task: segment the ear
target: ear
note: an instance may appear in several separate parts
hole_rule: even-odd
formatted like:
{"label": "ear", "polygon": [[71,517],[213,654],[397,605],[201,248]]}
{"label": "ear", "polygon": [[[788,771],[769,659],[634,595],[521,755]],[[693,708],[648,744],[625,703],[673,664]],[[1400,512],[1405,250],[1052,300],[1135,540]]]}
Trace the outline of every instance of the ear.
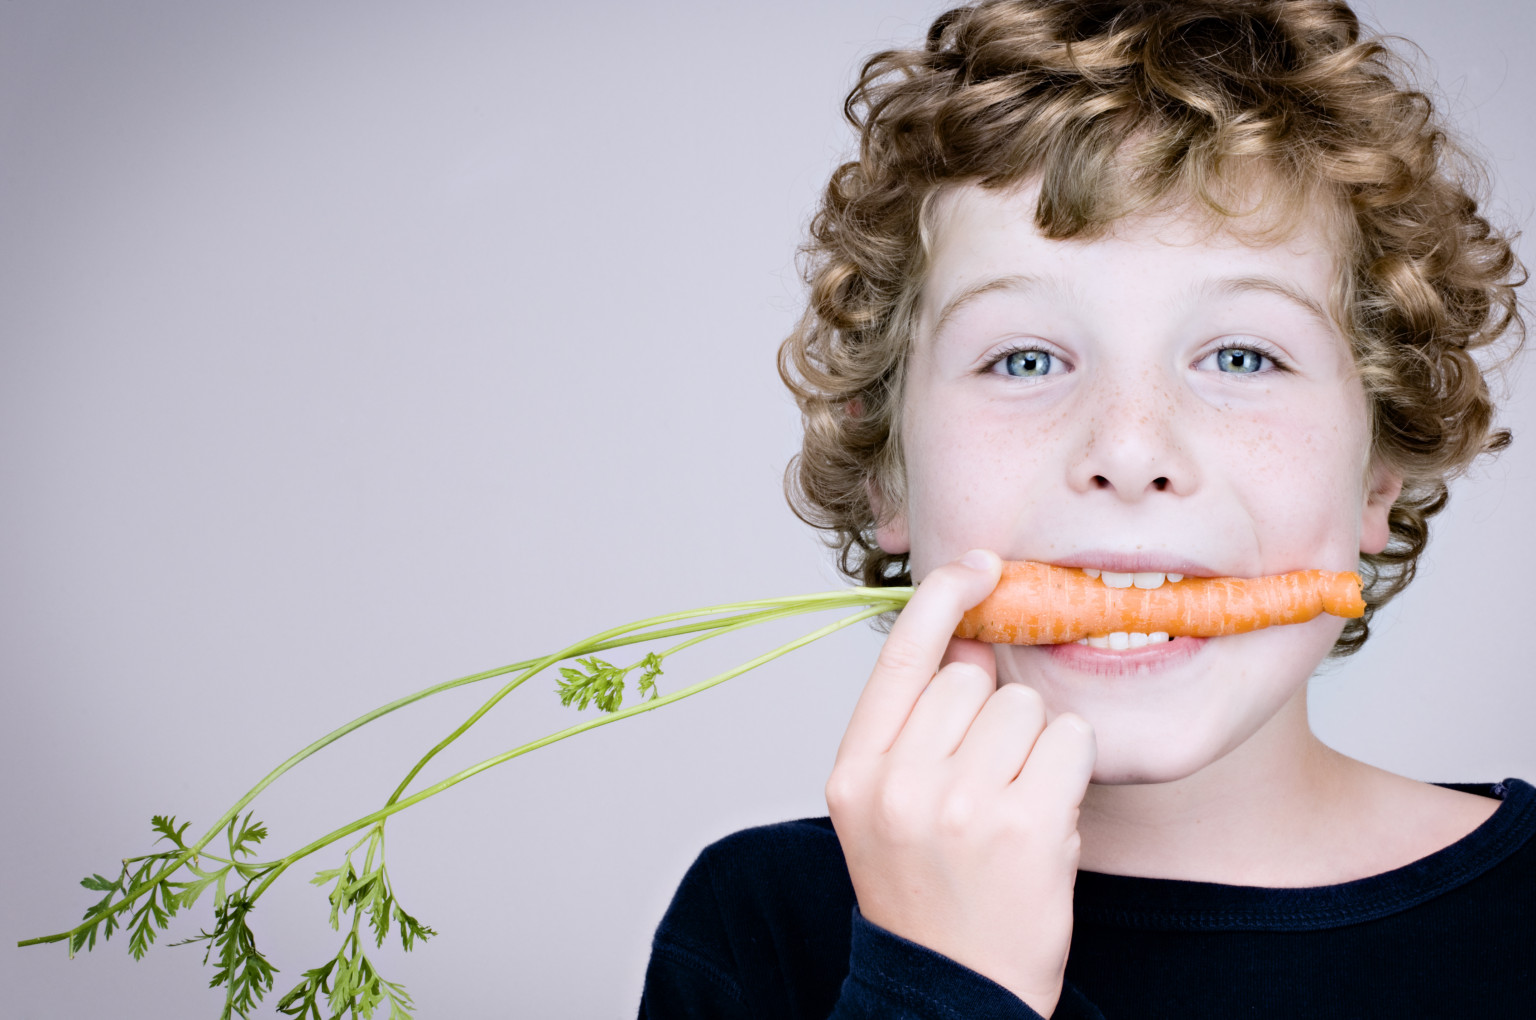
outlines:
{"label": "ear", "polygon": [[1386,548],[1391,536],[1388,520],[1390,511],[1402,490],[1403,478],[1401,473],[1378,461],[1372,466],[1367,479],[1367,487],[1362,514],[1360,551],[1365,554],[1378,554]]}
{"label": "ear", "polygon": [[910,541],[908,527],[905,515],[900,513],[887,516],[885,502],[873,480],[866,480],[865,485],[868,498],[876,523],[875,535],[879,546],[886,553],[896,555],[910,552]]}

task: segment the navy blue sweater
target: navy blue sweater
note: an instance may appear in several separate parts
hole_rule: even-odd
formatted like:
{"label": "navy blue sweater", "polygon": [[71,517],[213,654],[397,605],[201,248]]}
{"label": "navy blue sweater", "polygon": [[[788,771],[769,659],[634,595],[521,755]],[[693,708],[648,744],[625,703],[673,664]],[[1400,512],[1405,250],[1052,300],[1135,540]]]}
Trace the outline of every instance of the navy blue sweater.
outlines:
{"label": "navy blue sweater", "polygon": [[[1523,781],[1457,788],[1503,800],[1485,824],[1455,844],[1402,868],[1338,886],[1275,889],[1079,873],[1075,890],[1075,926],[1058,1018],[1213,1018],[1328,1018],[1536,1018],[1536,791]],[[725,1020],[899,1018],[1040,1020],[1037,1014],[996,982],[861,919],[838,841],[826,817],[743,830],[706,848],[686,875],[657,932],[639,1014],[647,1020]]]}

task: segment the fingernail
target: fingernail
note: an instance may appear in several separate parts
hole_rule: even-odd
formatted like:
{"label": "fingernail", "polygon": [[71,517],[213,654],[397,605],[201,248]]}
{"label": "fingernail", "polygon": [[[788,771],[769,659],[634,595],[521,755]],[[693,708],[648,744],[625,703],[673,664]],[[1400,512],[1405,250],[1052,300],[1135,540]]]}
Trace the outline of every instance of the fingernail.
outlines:
{"label": "fingernail", "polygon": [[1092,727],[1087,721],[1075,715],[1069,714],[1062,717],[1064,723],[1081,735],[1088,735],[1092,733]]}
{"label": "fingernail", "polygon": [[987,680],[992,680],[991,676],[984,668],[977,664],[966,662],[962,662],[954,664],[971,672],[980,679]]}
{"label": "fingernail", "polygon": [[963,555],[960,559],[961,563],[973,569],[984,572],[989,572],[992,565],[992,554],[985,550],[979,549],[974,549]]}

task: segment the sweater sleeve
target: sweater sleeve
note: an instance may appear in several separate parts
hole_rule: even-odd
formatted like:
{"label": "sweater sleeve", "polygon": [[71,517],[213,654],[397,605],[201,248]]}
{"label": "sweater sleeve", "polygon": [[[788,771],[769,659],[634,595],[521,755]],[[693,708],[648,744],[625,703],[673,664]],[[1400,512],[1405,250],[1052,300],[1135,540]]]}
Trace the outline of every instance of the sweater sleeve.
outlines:
{"label": "sweater sleeve", "polygon": [[1040,1015],[1003,986],[941,954],[892,933],[864,919],[855,906],[848,974],[831,1020],[872,1020],[877,1017],[905,1020],[961,1020],[978,1016],[999,1020],[1041,1020]]}

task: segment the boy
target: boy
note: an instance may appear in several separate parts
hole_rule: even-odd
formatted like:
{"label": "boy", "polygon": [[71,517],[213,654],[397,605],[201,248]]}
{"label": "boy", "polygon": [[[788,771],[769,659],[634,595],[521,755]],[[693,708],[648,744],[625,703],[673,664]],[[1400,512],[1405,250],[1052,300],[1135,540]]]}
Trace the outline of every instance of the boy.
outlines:
{"label": "boy", "polygon": [[995,647],[951,638],[961,614],[996,585],[1000,556],[1087,570],[1108,584],[1156,587],[1186,576],[1261,576],[1308,568],[1362,571],[1371,612],[1408,583],[1450,476],[1503,443],[1473,350],[1519,333],[1515,258],[1468,198],[1431,111],[1342,4],[1308,0],[1012,0],[941,15],[922,50],[884,52],[868,62],[847,106],[861,132],[859,159],[836,172],[812,229],[812,306],[783,350],[783,371],[805,414],[806,438],[796,477],[798,510],[837,537],[843,570],[869,584],[921,582],[888,638],[843,739],[826,791],[831,817],[744,831],[705,850],[657,931],[641,1014],[650,1017],[1131,1017],[1532,1015],[1536,992],[1536,790],[1516,780],[1473,791],[1417,784],[1331,752],[1309,731],[1305,683],[1324,656],[1356,650],[1370,621],[1329,618],[1214,639],[1112,633],[1085,645]]}

